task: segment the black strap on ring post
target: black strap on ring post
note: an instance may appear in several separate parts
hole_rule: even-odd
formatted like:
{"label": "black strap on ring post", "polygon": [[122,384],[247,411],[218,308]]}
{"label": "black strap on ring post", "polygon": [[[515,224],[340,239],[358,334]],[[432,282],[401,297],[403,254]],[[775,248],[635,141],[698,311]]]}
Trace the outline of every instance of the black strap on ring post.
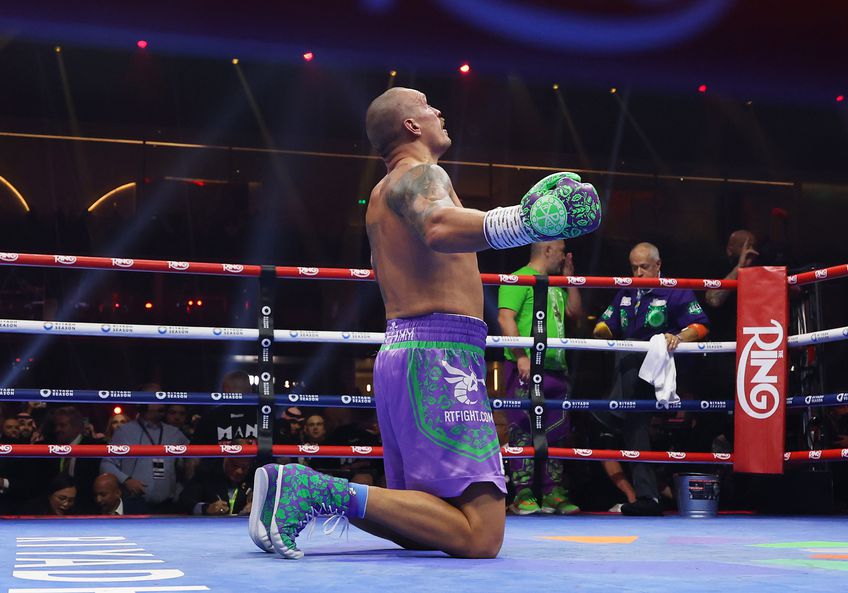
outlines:
{"label": "black strap on ring post", "polygon": [[547,275],[537,275],[533,293],[533,313],[532,326],[533,348],[531,354],[530,380],[529,393],[531,406],[529,411],[532,437],[534,450],[533,492],[541,505],[543,495],[541,491],[544,473],[548,457],[548,443],[543,419],[545,398],[543,389],[544,375],[544,364],[547,346],[547,308],[549,279]]}
{"label": "black strap on ring post", "polygon": [[258,382],[259,406],[257,411],[258,441],[257,461],[259,465],[270,463],[273,457],[272,452],[274,425],[274,377],[273,354],[274,333],[273,312],[276,281],[275,267],[271,265],[262,265],[259,279],[258,344],[259,348],[258,365],[259,384]]}

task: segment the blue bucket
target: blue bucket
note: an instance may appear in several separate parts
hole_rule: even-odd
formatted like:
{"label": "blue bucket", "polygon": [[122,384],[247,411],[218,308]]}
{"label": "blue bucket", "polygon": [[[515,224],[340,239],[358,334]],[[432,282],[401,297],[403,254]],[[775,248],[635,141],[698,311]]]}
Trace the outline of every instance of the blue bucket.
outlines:
{"label": "blue bucket", "polygon": [[719,498],[719,477],[713,474],[693,473],[675,474],[674,478],[678,509],[680,516],[691,518],[705,518],[717,516]]}

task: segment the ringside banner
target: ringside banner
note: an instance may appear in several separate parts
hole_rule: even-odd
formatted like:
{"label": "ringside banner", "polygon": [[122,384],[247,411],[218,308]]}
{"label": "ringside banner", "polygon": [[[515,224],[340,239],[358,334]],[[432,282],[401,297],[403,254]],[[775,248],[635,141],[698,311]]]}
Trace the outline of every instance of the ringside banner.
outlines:
{"label": "ringside banner", "polygon": [[786,269],[782,267],[754,267],[739,269],[737,338],[734,471],[763,474],[783,474],[785,435],[785,396],[787,381],[787,338],[788,306]]}

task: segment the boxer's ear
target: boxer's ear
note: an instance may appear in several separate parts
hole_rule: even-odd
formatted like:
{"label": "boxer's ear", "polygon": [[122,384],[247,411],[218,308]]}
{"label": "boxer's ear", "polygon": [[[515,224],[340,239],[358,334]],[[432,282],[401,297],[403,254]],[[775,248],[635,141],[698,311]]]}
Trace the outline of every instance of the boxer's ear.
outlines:
{"label": "boxer's ear", "polygon": [[403,121],[403,127],[414,135],[419,136],[421,135],[421,129],[419,124],[412,118],[408,118]]}

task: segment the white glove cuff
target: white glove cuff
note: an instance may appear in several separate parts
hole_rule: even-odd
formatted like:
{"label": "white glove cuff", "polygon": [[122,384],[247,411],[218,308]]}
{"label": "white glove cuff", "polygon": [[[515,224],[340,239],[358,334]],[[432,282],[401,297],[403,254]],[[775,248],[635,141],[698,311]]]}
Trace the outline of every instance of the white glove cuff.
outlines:
{"label": "white glove cuff", "polygon": [[499,207],[487,212],[484,218],[484,236],[492,249],[502,249],[526,245],[534,242],[534,238],[528,231],[521,218],[521,204],[509,207]]}

